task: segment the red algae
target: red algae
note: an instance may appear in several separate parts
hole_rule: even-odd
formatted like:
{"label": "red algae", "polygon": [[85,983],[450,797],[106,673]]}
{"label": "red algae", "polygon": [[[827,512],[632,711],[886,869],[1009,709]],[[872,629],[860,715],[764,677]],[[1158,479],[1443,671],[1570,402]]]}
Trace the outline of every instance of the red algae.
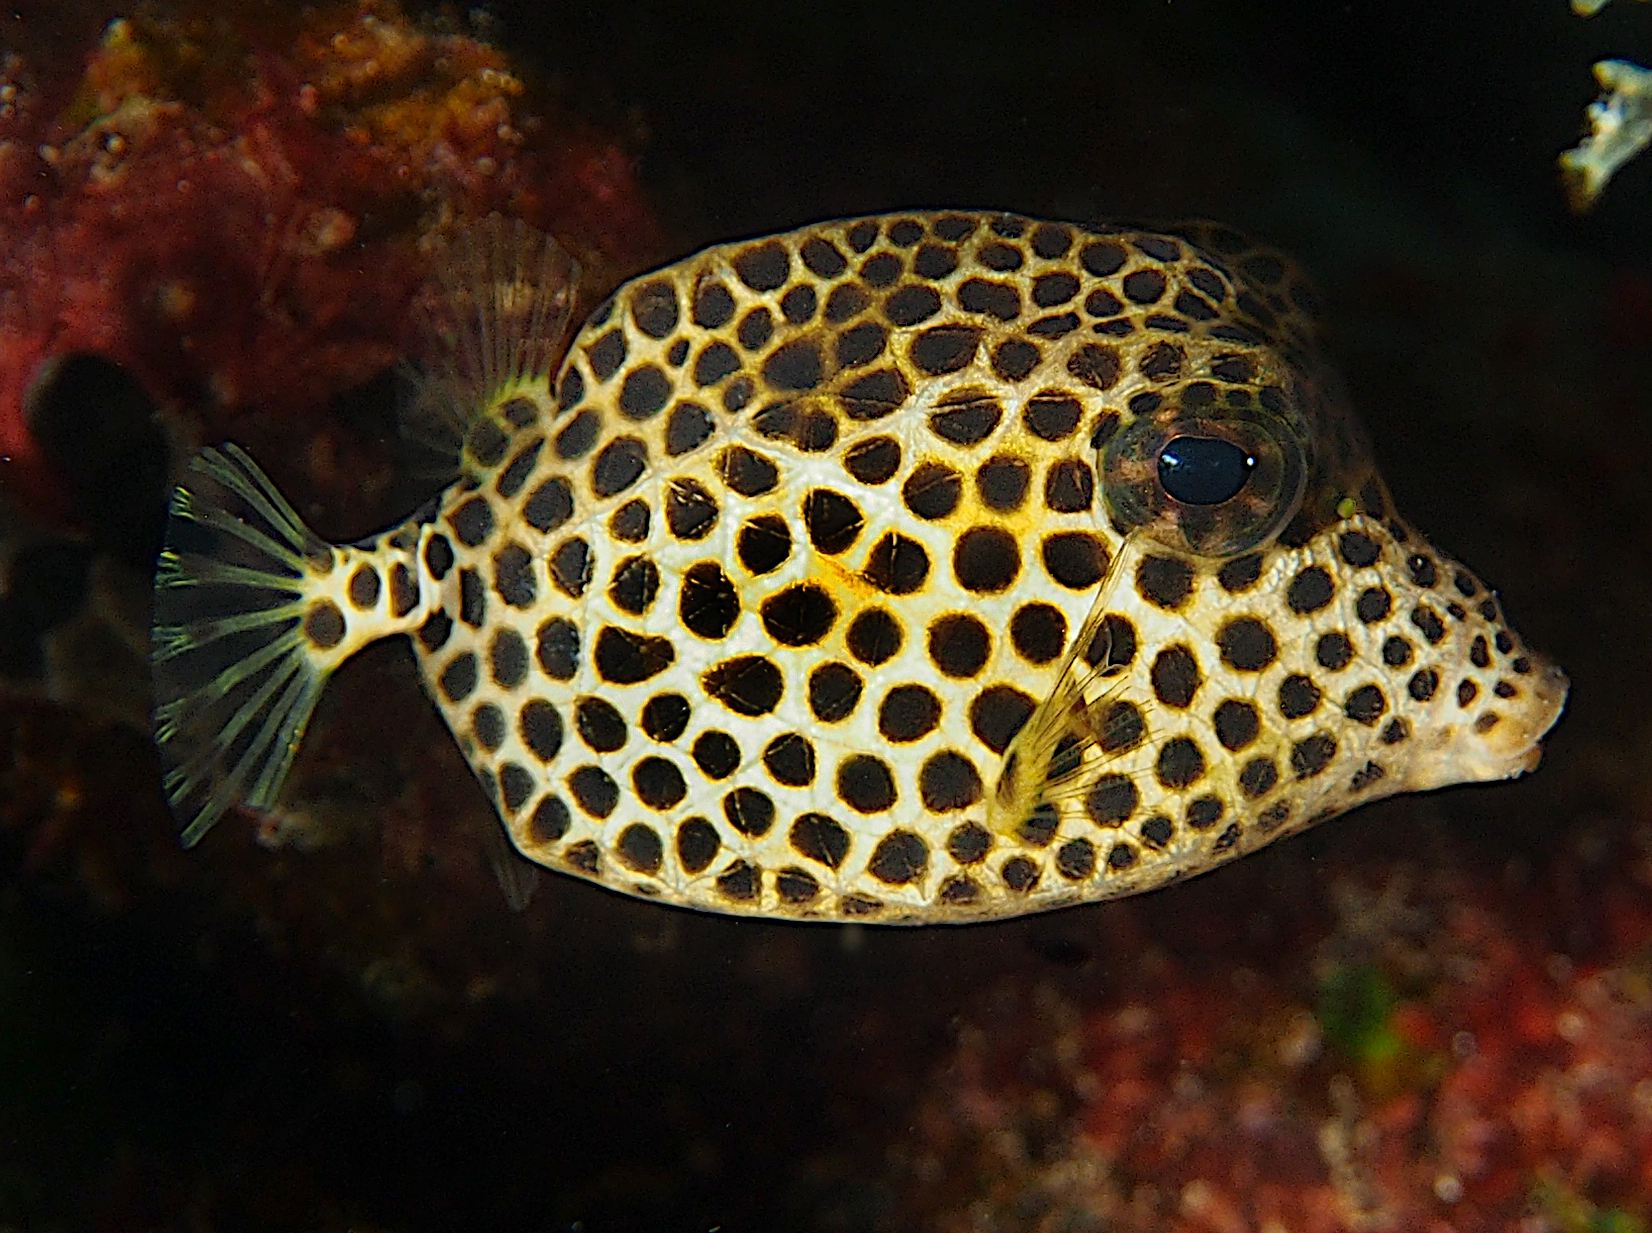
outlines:
{"label": "red algae", "polygon": [[[1601,887],[1599,958],[1583,963],[1554,954],[1544,932],[1556,918],[1553,887],[1510,889],[1459,861],[1428,874],[1394,861],[1381,873],[1339,873],[1269,955],[1244,944],[1176,954],[1145,942],[1156,905],[1119,905],[1113,947],[1137,958],[1093,980],[1002,992],[989,1019],[971,1022],[934,1078],[891,1185],[908,1196],[901,1220],[926,1228],[1169,1230],[1179,1233],[1529,1230],[1645,1230],[1652,1191],[1652,906],[1633,868]],[[1183,903],[1176,925],[1198,930],[1196,916],[1224,906],[1202,899]]]}
{"label": "red algae", "polygon": [[366,0],[287,14],[272,7],[215,16],[157,12],[111,23],[77,81],[42,83],[16,55],[0,66],[0,416],[0,481],[38,508],[61,496],[29,430],[30,392],[55,358],[92,353],[127,368],[188,436],[292,438],[295,420],[321,416],[330,400],[389,368],[412,346],[408,308],[425,274],[420,242],[437,230],[499,209],[562,238],[601,278],[638,269],[657,255],[659,233],[637,187],[632,156],[616,139],[554,107],[529,110],[527,88],[501,52],[474,38],[413,23],[393,5]]}

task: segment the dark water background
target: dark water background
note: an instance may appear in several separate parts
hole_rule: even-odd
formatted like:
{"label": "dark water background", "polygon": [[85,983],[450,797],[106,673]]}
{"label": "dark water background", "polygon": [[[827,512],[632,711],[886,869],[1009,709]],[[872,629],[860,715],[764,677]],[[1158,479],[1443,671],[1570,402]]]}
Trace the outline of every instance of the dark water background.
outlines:
{"label": "dark water background", "polygon": [[[1648,748],[1635,699],[1652,696],[1647,660],[1649,399],[1652,262],[1652,156],[1622,172],[1589,218],[1567,213],[1552,160],[1579,136],[1596,58],[1652,58],[1652,7],[1620,0],[1590,22],[1538,0],[1283,4],[1249,0],[924,5],[728,3],[671,7],[615,3],[493,4],[497,39],[592,110],[645,128],[644,182],[677,250],[829,216],[910,206],[987,206],[1067,218],[1219,217],[1295,251],[1322,278],[1332,344],[1366,415],[1402,511],[1501,589],[1515,626],[1572,672],[1573,709],[1535,780],[1377,806],[1286,845],[1140,909],[1105,906],[987,928],[854,934],[689,916],[553,879],[526,919],[490,902],[418,928],[448,940],[434,960],[449,990],[508,972],[512,994],[417,998],[398,986],[403,955],[328,963],[328,938],[266,933],[192,886],[191,854],[169,893],[125,909],[31,875],[12,836],[0,875],[0,1228],[875,1229],[899,1208],[883,1166],[910,1128],[914,1094],[964,1021],[1007,983],[1102,981],[1131,958],[1110,944],[1124,918],[1168,937],[1182,916],[1285,911],[1324,862],[1424,844],[1430,828],[1450,828],[1484,863],[1535,862],[1613,797],[1596,768]],[[420,905],[406,885],[376,902],[374,859],[359,852],[324,859],[342,917],[381,915],[381,938]],[[412,741],[445,742],[398,659],[357,670]],[[130,742],[112,762],[134,795],[154,789],[146,750]]]}

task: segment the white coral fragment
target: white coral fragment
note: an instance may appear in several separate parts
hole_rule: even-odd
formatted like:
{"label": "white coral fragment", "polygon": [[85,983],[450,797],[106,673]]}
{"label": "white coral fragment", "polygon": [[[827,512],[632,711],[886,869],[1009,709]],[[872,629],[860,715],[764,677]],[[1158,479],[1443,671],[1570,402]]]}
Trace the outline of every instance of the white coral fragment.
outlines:
{"label": "white coral fragment", "polygon": [[1589,209],[1614,174],[1652,140],[1652,72],[1625,60],[1603,60],[1594,65],[1595,78],[1606,95],[1586,109],[1591,131],[1579,146],[1561,154],[1559,163],[1572,208],[1580,212]]}

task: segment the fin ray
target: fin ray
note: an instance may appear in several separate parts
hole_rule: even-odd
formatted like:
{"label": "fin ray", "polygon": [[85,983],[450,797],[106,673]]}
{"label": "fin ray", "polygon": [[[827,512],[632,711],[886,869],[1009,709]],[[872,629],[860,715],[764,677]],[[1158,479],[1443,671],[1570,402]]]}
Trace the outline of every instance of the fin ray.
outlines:
{"label": "fin ray", "polygon": [[333,567],[333,550],[315,535],[244,452],[228,445],[197,454],[173,497],[155,584],[155,614],[151,645],[156,740],[166,769],[164,781],[168,798],[183,827],[183,844],[192,847],[237,800],[260,809],[273,805],[334,663],[319,658],[301,634],[307,581]]}

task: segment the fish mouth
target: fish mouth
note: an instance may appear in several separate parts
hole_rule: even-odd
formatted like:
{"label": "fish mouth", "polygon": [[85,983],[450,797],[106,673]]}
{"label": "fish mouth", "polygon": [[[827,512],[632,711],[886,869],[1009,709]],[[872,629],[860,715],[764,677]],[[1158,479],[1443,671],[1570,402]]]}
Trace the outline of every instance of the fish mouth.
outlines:
{"label": "fish mouth", "polygon": [[[1568,698],[1570,683],[1562,669],[1543,656],[1530,652],[1531,672],[1521,677],[1524,696],[1516,704],[1482,712],[1477,721],[1446,726],[1413,766],[1408,788],[1424,789],[1465,782],[1486,782],[1514,778],[1537,769],[1543,754],[1542,740],[1559,720]],[[1487,716],[1495,716],[1487,728]]]}

